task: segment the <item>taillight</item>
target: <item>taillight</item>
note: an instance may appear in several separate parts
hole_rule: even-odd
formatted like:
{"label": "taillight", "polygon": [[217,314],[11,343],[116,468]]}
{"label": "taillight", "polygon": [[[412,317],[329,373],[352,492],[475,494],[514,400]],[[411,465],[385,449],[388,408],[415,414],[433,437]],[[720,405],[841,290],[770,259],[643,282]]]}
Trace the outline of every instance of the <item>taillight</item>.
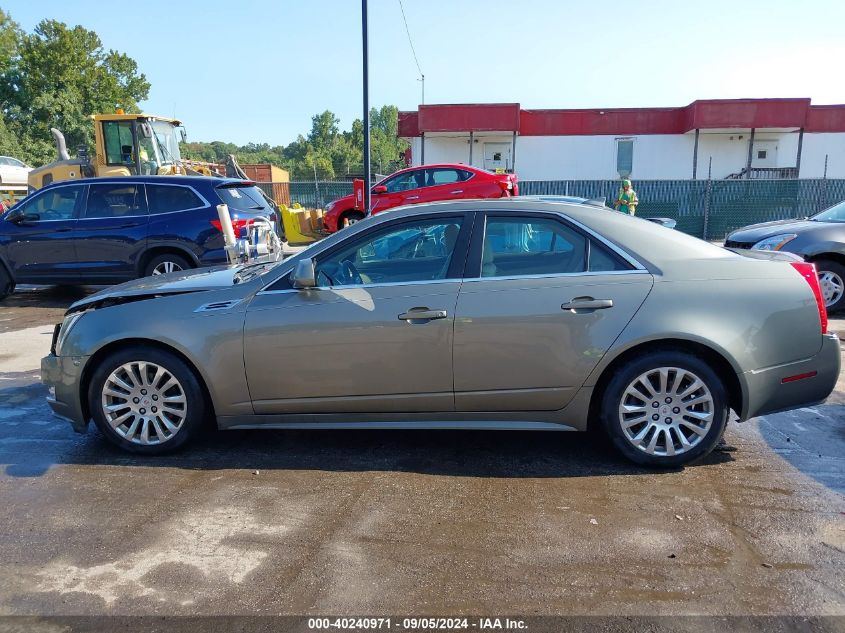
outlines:
{"label": "taillight", "polygon": [[819,315],[822,334],[826,334],[828,329],[828,316],[818,279],[817,271],[814,264],[805,262],[791,262],[791,266],[805,279],[810,286],[814,295],[817,305]]}
{"label": "taillight", "polygon": [[[253,223],[253,219],[242,219],[232,218],[232,226],[235,236],[238,237],[242,229],[247,228]],[[218,230],[222,232],[222,226],[219,219],[214,219],[209,222]]]}

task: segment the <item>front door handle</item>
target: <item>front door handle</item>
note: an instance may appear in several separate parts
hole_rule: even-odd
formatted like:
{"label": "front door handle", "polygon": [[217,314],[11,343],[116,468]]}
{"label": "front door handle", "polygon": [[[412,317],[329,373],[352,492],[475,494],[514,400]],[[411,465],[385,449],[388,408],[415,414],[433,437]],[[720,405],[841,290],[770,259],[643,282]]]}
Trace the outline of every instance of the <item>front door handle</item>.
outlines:
{"label": "front door handle", "polygon": [[73,229],[67,227],[63,227],[63,228],[54,229],[56,230],[53,232],[60,233],[69,232]]}
{"label": "front door handle", "polygon": [[446,310],[433,310],[423,307],[416,307],[398,315],[398,319],[406,321],[413,324],[426,322],[431,320],[444,319],[448,316]]}
{"label": "front door handle", "polygon": [[418,195],[414,196],[407,196],[406,200],[416,200],[420,198],[420,196]]}
{"label": "front door handle", "polygon": [[574,313],[588,313],[595,310],[613,308],[613,301],[610,299],[595,299],[592,297],[577,297],[570,301],[561,305],[561,310],[568,310]]}
{"label": "front door handle", "polygon": [[452,194],[462,194],[463,192],[463,190],[455,190],[450,192]]}

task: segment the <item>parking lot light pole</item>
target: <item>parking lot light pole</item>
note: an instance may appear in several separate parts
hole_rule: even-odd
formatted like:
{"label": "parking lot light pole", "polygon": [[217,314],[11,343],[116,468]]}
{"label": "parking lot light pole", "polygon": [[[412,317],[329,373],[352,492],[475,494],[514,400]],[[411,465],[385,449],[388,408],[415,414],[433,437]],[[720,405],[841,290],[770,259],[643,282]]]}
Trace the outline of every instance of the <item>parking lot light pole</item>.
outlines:
{"label": "parking lot light pole", "polygon": [[364,168],[364,209],[365,215],[369,213],[371,206],[371,172],[369,94],[368,69],[368,21],[367,8],[368,0],[362,0],[362,25],[363,71],[363,132],[364,136],[363,140]]}

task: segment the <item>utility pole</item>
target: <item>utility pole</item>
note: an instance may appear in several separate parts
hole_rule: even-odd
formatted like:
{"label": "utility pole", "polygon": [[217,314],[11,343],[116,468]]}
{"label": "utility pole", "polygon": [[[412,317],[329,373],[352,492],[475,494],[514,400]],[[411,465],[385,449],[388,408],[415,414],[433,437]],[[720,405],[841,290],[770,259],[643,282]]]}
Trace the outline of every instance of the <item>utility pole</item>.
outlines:
{"label": "utility pole", "polygon": [[421,104],[425,105],[425,77],[422,73],[420,79],[417,80],[421,82]]}
{"label": "utility pole", "polygon": [[364,144],[363,149],[364,157],[364,210],[365,214],[369,214],[371,206],[371,168],[370,145],[370,123],[369,100],[368,61],[368,19],[367,10],[368,0],[362,0],[362,25],[363,71],[363,110]]}

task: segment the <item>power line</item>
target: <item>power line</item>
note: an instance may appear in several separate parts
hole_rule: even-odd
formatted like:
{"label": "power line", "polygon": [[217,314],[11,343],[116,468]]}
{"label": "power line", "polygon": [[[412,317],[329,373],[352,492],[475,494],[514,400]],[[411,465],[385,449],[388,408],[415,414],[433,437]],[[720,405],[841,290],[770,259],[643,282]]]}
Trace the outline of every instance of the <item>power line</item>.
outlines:
{"label": "power line", "polygon": [[[402,0],[398,0],[404,23],[409,43],[416,66],[421,77],[424,85],[424,75],[421,69],[415,50],[409,29],[406,17]],[[423,95],[424,93],[424,86],[423,88]]]}

